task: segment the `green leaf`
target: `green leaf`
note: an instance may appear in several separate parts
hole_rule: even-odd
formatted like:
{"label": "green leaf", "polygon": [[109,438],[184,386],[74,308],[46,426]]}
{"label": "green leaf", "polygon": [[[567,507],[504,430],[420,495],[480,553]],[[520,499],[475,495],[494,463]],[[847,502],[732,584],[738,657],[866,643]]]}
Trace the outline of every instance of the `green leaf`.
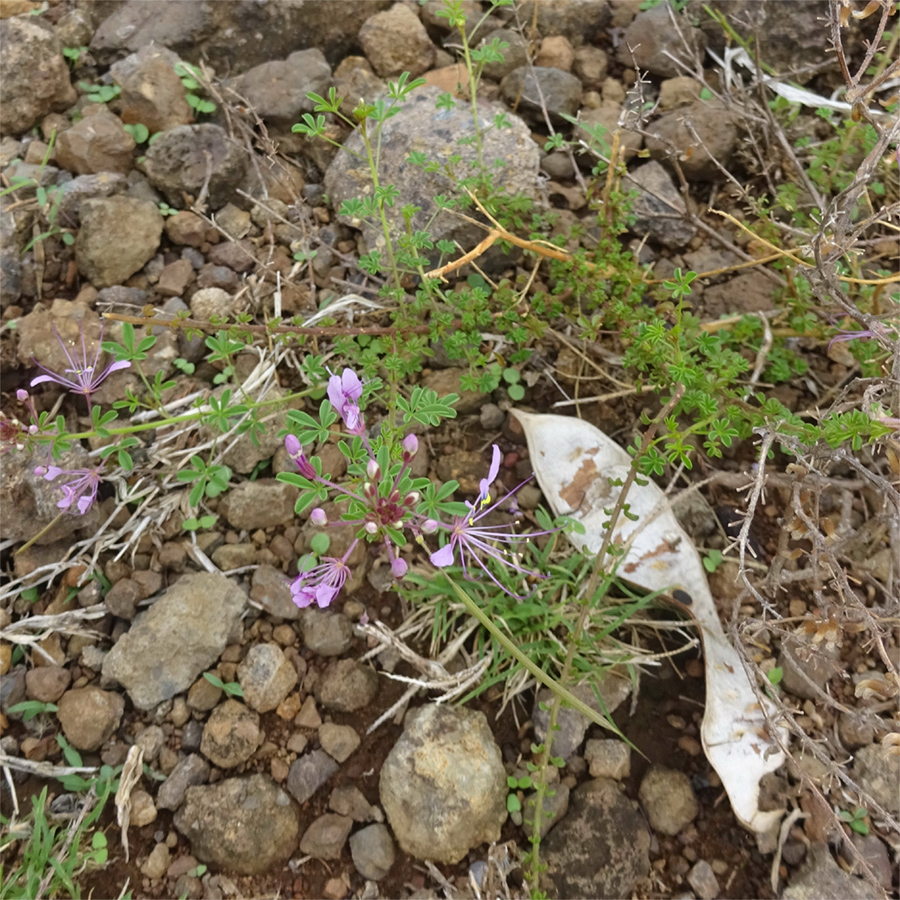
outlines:
{"label": "green leaf", "polygon": [[325,532],[319,532],[313,536],[310,542],[310,547],[313,553],[318,557],[320,557],[326,553],[330,545],[330,538]]}

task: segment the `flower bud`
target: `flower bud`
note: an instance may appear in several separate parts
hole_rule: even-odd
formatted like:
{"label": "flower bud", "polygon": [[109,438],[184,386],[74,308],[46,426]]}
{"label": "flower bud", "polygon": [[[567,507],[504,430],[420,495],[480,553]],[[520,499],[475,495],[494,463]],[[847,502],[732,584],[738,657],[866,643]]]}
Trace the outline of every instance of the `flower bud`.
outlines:
{"label": "flower bud", "polygon": [[295,459],[302,454],[302,446],[296,436],[289,434],[285,437],[285,447],[289,455],[293,459]]}
{"label": "flower bud", "polygon": [[401,498],[400,496],[400,492],[394,489],[389,495],[388,502],[392,504],[398,504]]}
{"label": "flower bud", "polygon": [[420,492],[412,491],[403,498],[403,505],[409,508],[416,506],[421,498]]}
{"label": "flower bud", "polygon": [[374,459],[370,459],[367,465],[366,472],[368,479],[373,482],[378,481],[380,477],[380,468]]}
{"label": "flower bud", "polygon": [[310,513],[310,522],[315,525],[320,526],[324,526],[328,524],[328,520],[325,512],[322,508],[318,507]]}
{"label": "flower bud", "polygon": [[408,570],[408,565],[402,558],[398,557],[391,562],[391,570],[394,577],[400,579],[404,577]]}
{"label": "flower bud", "polygon": [[404,461],[408,461],[416,454],[418,447],[418,442],[417,437],[413,434],[408,434],[401,443],[404,453]]}
{"label": "flower bud", "polygon": [[374,521],[367,521],[364,526],[364,530],[369,534],[373,535],[377,534],[379,529],[378,524]]}
{"label": "flower bud", "polygon": [[371,500],[375,498],[377,494],[377,490],[375,486],[370,482],[365,482],[363,485],[363,491],[366,498]]}
{"label": "flower bud", "polygon": [[26,401],[29,395],[26,390],[21,389],[16,390],[16,396],[19,401]]}
{"label": "flower bud", "polygon": [[421,531],[425,534],[432,534],[436,532],[439,524],[436,520],[432,519],[426,519],[421,526]]}

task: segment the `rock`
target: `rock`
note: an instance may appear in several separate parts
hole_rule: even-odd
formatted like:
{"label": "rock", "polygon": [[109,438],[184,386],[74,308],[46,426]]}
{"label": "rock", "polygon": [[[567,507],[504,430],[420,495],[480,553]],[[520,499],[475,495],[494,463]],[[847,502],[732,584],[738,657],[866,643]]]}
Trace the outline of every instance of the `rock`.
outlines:
{"label": "rock", "polygon": [[[865,836],[854,833],[850,837],[852,844],[867,865],[872,871],[878,883],[884,890],[888,891],[892,888],[893,869],[887,847],[881,839],[873,833]],[[861,864],[856,860],[856,856],[845,843],[841,850],[841,856],[847,863],[852,873],[864,876]]]}
{"label": "rock", "polygon": [[692,866],[687,875],[687,880],[697,897],[701,900],[712,900],[719,896],[720,886],[711,865],[705,860],[700,860]]}
{"label": "rock", "polygon": [[295,620],[299,618],[301,611],[293,602],[290,590],[290,582],[281,571],[270,565],[263,564],[259,566],[253,574],[250,598],[261,605],[270,615],[287,620]]}
{"label": "rock", "polygon": [[341,656],[349,650],[353,639],[352,625],[348,617],[340,613],[328,612],[316,609],[308,609],[301,612],[300,617],[304,643],[307,648],[318,655],[326,657]]}
{"label": "rock", "polygon": [[[792,636],[784,638],[778,660],[778,665],[783,671],[782,688],[792,694],[803,699],[817,700],[829,679],[837,672],[839,651],[836,647],[829,648],[811,644],[808,640]],[[741,311],[749,311],[748,307],[741,302]],[[731,296],[741,296],[739,293]]]}
{"label": "rock", "polygon": [[464,708],[428,705],[408,715],[404,731],[384,762],[379,781],[379,792],[382,805],[401,849],[419,859],[455,864],[471,849],[483,842],[499,840],[501,827],[506,818],[506,774],[501,755],[484,715]]}
{"label": "rock", "polygon": [[574,73],[579,79],[584,89],[589,90],[600,91],[607,76],[609,60],[606,53],[598,47],[587,45],[577,49],[574,54]]}
{"label": "rock", "polygon": [[738,141],[738,133],[731,114],[721,101],[713,99],[696,101],[675,111],[663,115],[649,126],[648,131],[654,136],[647,138],[646,144],[653,158],[660,159],[675,158],[688,181],[711,181],[724,179],[722,171],[714,161],[726,169],[730,166]]}
{"label": "rock", "polygon": [[582,89],[581,82],[575,76],[556,68],[544,68],[523,66],[507,74],[500,84],[501,94],[511,104],[518,102],[517,110],[537,122],[543,122],[543,109],[545,108],[551,119],[558,124],[564,124],[563,115],[574,116],[580,106]]}
{"label": "rock", "polygon": [[120,284],[142,268],[155,254],[159,248],[163,227],[163,220],[157,207],[151,203],[124,195],[83,201],[81,208],[81,225],[75,242],[75,257],[80,273],[97,288]]}
{"label": "rock", "polygon": [[22,243],[18,237],[16,220],[12,212],[8,210],[0,210],[0,305],[4,308],[17,302],[21,296],[22,290],[22,273],[21,250]]}
{"label": "rock", "polygon": [[[428,228],[433,240],[458,240],[462,246],[472,246],[483,238],[482,231],[444,210],[438,210],[433,198],[440,194],[453,198],[459,196],[458,179],[451,179],[440,171],[426,172],[423,167],[411,166],[406,159],[411,151],[422,151],[441,168],[453,155],[463,157],[456,168],[460,178],[469,176],[478,166],[475,146],[459,142],[475,135],[470,107],[463,104],[447,109],[436,109],[436,103],[441,93],[437,88],[423,87],[413,92],[395,115],[382,128],[380,181],[397,186],[400,193],[392,208],[386,210],[389,228],[405,232],[401,210],[406,203],[421,207],[410,222],[413,230]],[[539,150],[524,122],[510,113],[502,104],[479,101],[479,114],[484,129],[483,158],[492,171],[495,185],[511,194],[521,193],[534,198],[539,161]],[[342,150],[335,157],[325,174],[325,188],[334,207],[339,208],[344,200],[372,195],[373,189],[368,168],[360,166],[354,156]],[[368,248],[384,251],[382,227],[347,216],[339,216],[339,221],[354,228],[361,228]],[[364,152],[362,140],[357,131],[345,141],[346,151]],[[488,127],[500,112],[506,114],[511,127],[500,129]],[[500,160],[499,168],[494,168],[494,160]]]}
{"label": "rock", "polygon": [[166,233],[173,244],[200,247],[209,240],[218,240],[218,234],[215,229],[197,214],[187,210],[183,210],[167,218],[165,222]]}
{"label": "rock", "polygon": [[854,757],[853,776],[860,788],[869,793],[882,807],[895,816],[900,814],[900,794],[897,789],[900,779],[900,754],[891,746],[872,745],[858,749]]}
{"label": "rock", "polygon": [[[660,77],[667,78],[683,75],[686,71],[675,60],[685,61],[688,70],[693,70],[693,58],[696,53],[702,56],[706,45],[706,38],[704,33],[691,25],[688,17],[675,14],[667,3],[661,3],[656,6],[638,14],[627,28],[617,53],[619,62],[626,67],[638,67]],[[685,47],[685,40],[691,49]]]}
{"label": "rock", "polygon": [[351,712],[369,705],[374,701],[378,691],[378,674],[371,668],[353,659],[344,659],[331,663],[324,671],[313,688],[315,699],[325,708],[340,712]]}
{"label": "rock", "polygon": [[320,859],[328,859],[335,860],[340,859],[342,851],[353,825],[353,819],[331,813],[327,813],[314,820],[304,834],[300,842],[300,850],[302,854],[307,855]]}
{"label": "rock", "polygon": [[333,811],[342,815],[351,817],[355,822],[364,822],[371,821],[374,817],[373,809],[359,789],[353,785],[346,784],[334,788],[329,797],[328,805]]}
{"label": "rock", "polygon": [[[227,267],[238,273],[244,273],[252,270],[256,264],[253,254],[254,249],[249,240],[223,242],[214,246],[206,256],[213,265]],[[217,216],[217,222],[222,223]]]}
{"label": "rock", "polygon": [[213,786],[191,787],[187,789],[185,802],[174,818],[175,827],[190,840],[193,855],[202,861],[227,871],[245,875],[253,875],[276,871],[287,861],[296,849],[299,830],[297,809],[290,797],[267,776],[256,774],[245,778],[229,778]]}
{"label": "rock", "polygon": [[234,699],[230,699],[214,709],[204,728],[200,750],[215,765],[223,769],[233,768],[249,759],[259,746],[261,742],[258,714]]}
{"label": "rock", "polygon": [[846,872],[835,861],[827,845],[823,843],[813,843],[807,855],[806,863],[791,877],[789,884],[782,893],[783,900],[881,900],[883,893],[873,885]]}
{"label": "rock", "polygon": [[57,715],[61,727],[68,741],[78,750],[89,751],[97,750],[112,737],[118,727],[125,709],[124,698],[119,694],[103,690],[92,686],[67,691],[59,700]]}
{"label": "rock", "polygon": [[169,849],[163,841],[155,845],[148,858],[140,868],[141,873],[147,877],[154,879],[163,877],[170,864],[171,856]]}
{"label": "rock", "polygon": [[162,132],[193,122],[193,112],[187,101],[185,88],[175,70],[180,61],[179,56],[165,47],[152,43],[142,47],[136,52],[114,63],[110,68],[110,75],[121,90],[119,101],[120,116],[125,124],[144,124],[151,134]]}
{"label": "rock", "polygon": [[660,85],[659,104],[659,110],[670,110],[689,105],[700,98],[701,93],[705,87],[703,83],[689,76],[678,76],[662,81]]}
{"label": "rock", "polygon": [[256,544],[249,542],[229,544],[221,545],[214,550],[211,555],[212,562],[223,572],[243,568],[254,565],[257,559],[258,551]]}
{"label": "rock", "polygon": [[160,274],[156,287],[156,292],[160,295],[166,297],[182,297],[194,276],[194,268],[188,259],[179,259],[165,266]]}
{"label": "rock", "polygon": [[[557,723],[560,729],[554,732],[552,754],[567,759],[576,751],[583,741],[590,721],[575,710],[563,707],[559,712]],[[610,671],[604,679],[596,686],[603,704],[603,708],[610,714],[629,696],[631,689],[630,680]],[[553,699],[553,693],[548,689],[541,689],[536,696],[532,714],[537,742],[546,742],[550,715],[549,706]],[[571,689],[576,697],[598,712],[602,710],[591,684],[582,684]]]}
{"label": "rock", "polygon": [[71,682],[71,674],[69,670],[59,666],[47,665],[28,670],[25,676],[25,682],[28,698],[43,703],[56,703],[68,688]]}
{"label": "rock", "polygon": [[395,77],[406,71],[413,79],[432,68],[435,57],[435,48],[417,15],[404,3],[397,3],[387,11],[377,13],[367,20],[359,31],[359,41],[366,56],[377,74],[382,77]]}
{"label": "rock", "polygon": [[387,875],[392,867],[395,859],[394,844],[389,831],[385,825],[377,823],[362,829],[350,838],[351,857],[357,872],[369,881],[379,881]]}
{"label": "rock", "polygon": [[[752,271],[730,278],[727,282],[704,289],[703,304],[706,314],[715,319],[726,312],[730,313],[738,309],[743,313],[774,310],[773,293],[776,289],[772,282],[760,271]],[[824,664],[832,674],[837,670],[833,661],[821,660],[809,668],[817,672],[816,677],[821,677]],[[789,676],[787,670],[792,667],[792,663],[788,662],[784,672],[791,689],[798,688],[800,680],[793,670]],[[822,648],[818,647],[816,652],[821,653]],[[780,666],[787,660],[780,660]],[[805,691],[812,690],[806,685]]]}
{"label": "rock", "polygon": [[590,776],[595,778],[602,777],[620,781],[628,777],[630,773],[631,748],[624,741],[617,739],[589,739],[586,744],[584,756],[589,765]]}
{"label": "rock", "polygon": [[60,195],[59,215],[71,218],[75,223],[80,221],[82,203],[86,200],[107,197],[125,192],[127,185],[127,181],[124,175],[112,172],[100,172],[96,174],[78,176],[62,185]]}
{"label": "rock", "polygon": [[69,71],[58,40],[49,24],[31,16],[20,16],[0,21],[0,42],[4,50],[0,57],[0,81],[3,85],[4,101],[0,110],[0,131],[4,134],[20,134],[28,130],[40,119],[52,111],[63,111],[75,103],[77,95],[70,81]]}
{"label": "rock", "polygon": [[134,827],[141,828],[154,822],[158,816],[158,811],[151,796],[144,790],[138,789],[131,792],[131,823]]}
{"label": "rock", "polygon": [[642,781],[639,790],[639,798],[652,828],[666,835],[675,836],[698,815],[699,806],[693,791],[690,780],[683,772],[659,766],[651,766]]}
{"label": "rock", "polygon": [[324,723],[319,729],[319,738],[322,748],[339,763],[345,762],[360,745],[360,737],[352,726],[344,726],[331,723]]}
{"label": "rock", "polygon": [[484,65],[483,76],[492,80],[499,82],[512,71],[526,65],[528,61],[528,43],[517,31],[501,28],[490,32],[479,42],[479,49],[489,45],[495,42],[508,44],[505,48],[498,48],[503,57],[503,62],[489,62]]}
{"label": "rock", "polygon": [[272,479],[260,479],[252,482],[244,482],[229,490],[220,502],[219,511],[234,528],[252,531],[257,529],[289,524],[294,520],[294,506],[299,492],[294,486]]}
{"label": "rock", "polygon": [[207,761],[197,753],[193,753],[179,760],[175,767],[160,787],[157,793],[156,804],[160,809],[176,810],[182,805],[187,788],[204,784],[208,781],[210,773],[210,767]]}
{"label": "rock", "polygon": [[[565,817],[568,810],[570,797],[570,790],[567,785],[560,783],[555,783],[547,787],[542,806],[542,813],[539,832],[542,839]],[[524,804],[524,817],[526,835],[530,838],[534,833],[534,823],[537,797],[536,793],[530,793],[527,797]]]}
{"label": "rock", "polygon": [[548,867],[542,881],[560,897],[622,898],[632,896],[638,881],[649,874],[650,835],[636,806],[621,791],[617,783],[606,779],[597,779],[580,786],[572,792],[567,815],[550,833],[541,845],[542,856]]}
{"label": "rock", "polygon": [[301,804],[305,803],[338,770],[338,764],[323,750],[314,750],[297,759],[290,768],[287,780],[287,788],[291,795]]}
{"label": "rock", "polygon": [[563,34],[544,38],[534,62],[535,66],[541,68],[554,68],[566,72],[571,72],[575,61],[575,51],[568,39]]}
{"label": "rock", "polygon": [[209,573],[181,576],[144,614],[137,618],[129,631],[122,635],[103,660],[103,679],[123,684],[137,708],[146,710],[188,689],[201,672],[215,664],[227,644],[229,634],[238,622],[247,598],[233,582],[223,576]]}
{"label": "rock", "polygon": [[493,431],[501,428],[506,418],[506,413],[495,404],[491,403],[486,403],[481,407],[480,422],[483,428],[488,431]]}
{"label": "rock", "polygon": [[666,247],[677,249],[684,247],[696,233],[696,227],[685,220],[686,206],[667,171],[658,162],[650,161],[632,170],[629,181],[637,188],[639,195],[632,205],[632,212],[635,217],[631,230],[640,235],[647,233]]}
{"label": "rock", "polygon": [[244,699],[248,706],[261,714],[276,709],[297,683],[297,672],[277,644],[259,644],[252,647],[238,668],[238,679],[243,690]]}
{"label": "rock", "polygon": [[133,137],[124,128],[122,121],[104,105],[100,104],[90,109],[91,115],[87,115],[68,129],[59,134],[56,144],[56,160],[59,166],[80,175],[109,172],[127,175],[133,165],[133,153],[136,145]]}
{"label": "rock", "polygon": [[246,152],[232,140],[220,126],[206,123],[180,126],[161,133],[159,138],[147,149],[144,166],[149,182],[164,194],[172,205],[186,205],[185,194],[197,200],[202,189],[206,184],[208,202],[214,210],[222,207],[234,196],[236,187],[244,176],[247,164]]}
{"label": "rock", "polygon": [[196,291],[190,298],[190,306],[192,317],[202,321],[209,321],[214,317],[224,316],[228,317],[232,316],[238,311],[241,301],[229,292],[218,287],[203,287]]}
{"label": "rock", "polygon": [[606,26],[611,22],[608,0],[525,0],[517,5],[519,21],[530,24],[534,22],[538,34],[545,38],[557,35],[563,35],[575,46],[594,42],[605,33]]}
{"label": "rock", "polygon": [[325,97],[332,82],[331,70],[322,52],[317,49],[295,51],[283,60],[273,60],[254,67],[231,81],[230,86],[249,102],[256,113],[264,119],[289,128],[301,119],[303,112],[312,113],[316,104],[306,96],[310,91]]}
{"label": "rock", "polygon": [[240,280],[236,273],[227,267],[208,264],[203,266],[197,276],[197,283],[200,288],[218,288],[230,292],[236,292],[240,285]]}
{"label": "rock", "polygon": [[137,610],[137,605],[142,599],[139,585],[129,578],[123,578],[115,583],[106,595],[105,600],[108,610],[114,615],[130,621],[135,617]]}

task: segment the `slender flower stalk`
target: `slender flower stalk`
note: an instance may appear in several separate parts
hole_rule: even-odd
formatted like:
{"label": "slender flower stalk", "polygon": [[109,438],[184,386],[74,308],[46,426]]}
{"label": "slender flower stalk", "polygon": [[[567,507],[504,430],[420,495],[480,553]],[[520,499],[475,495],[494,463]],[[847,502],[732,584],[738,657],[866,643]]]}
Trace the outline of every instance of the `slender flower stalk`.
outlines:
{"label": "slender flower stalk", "polygon": [[129,368],[131,363],[127,361],[113,361],[100,371],[99,364],[103,332],[103,326],[96,344],[96,348],[92,361],[88,357],[83,322],[80,327],[81,341],[81,354],[71,354],[54,326],[53,331],[66,356],[70,367],[65,369],[63,375],[56,373],[34,360],[35,364],[46,373],[35,378],[31,382],[32,387],[42,383],[52,382],[60,385],[75,393],[81,394],[86,398],[89,410],[91,409],[91,395],[108,376],[116,371]]}
{"label": "slender flower stalk", "polygon": [[61,476],[71,479],[67,482],[58,484],[65,496],[57,504],[58,508],[76,514],[85,515],[95,503],[104,465],[102,464],[94,469],[63,469],[53,465],[36,467],[34,472],[48,481],[53,481]]}

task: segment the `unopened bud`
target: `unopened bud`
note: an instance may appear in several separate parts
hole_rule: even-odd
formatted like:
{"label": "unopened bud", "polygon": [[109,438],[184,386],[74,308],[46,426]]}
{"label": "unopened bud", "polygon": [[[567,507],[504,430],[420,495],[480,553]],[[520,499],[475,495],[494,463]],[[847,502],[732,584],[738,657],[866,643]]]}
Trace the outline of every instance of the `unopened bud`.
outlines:
{"label": "unopened bud", "polygon": [[35,475],[42,477],[47,474],[48,470],[46,466],[38,466],[33,469]]}
{"label": "unopened bud", "polygon": [[290,434],[285,437],[285,447],[291,458],[295,459],[302,454],[302,446],[296,436]]}
{"label": "unopened bud", "polygon": [[38,434],[39,430],[38,426],[34,425],[30,425],[28,429],[28,433],[32,435]]}
{"label": "unopened bud", "polygon": [[26,401],[29,395],[26,390],[21,389],[16,390],[16,396],[19,401]]}
{"label": "unopened bud", "polygon": [[375,498],[377,494],[377,490],[375,486],[370,482],[365,482],[363,485],[363,491],[366,498],[371,500]]}
{"label": "unopened bud", "polygon": [[377,534],[379,529],[377,523],[373,521],[367,521],[364,526],[364,530],[369,534],[373,535]]}
{"label": "unopened bud", "polygon": [[404,497],[403,501],[403,505],[409,508],[411,508],[418,504],[421,497],[420,493],[416,491],[412,491]]}
{"label": "unopened bud", "polygon": [[328,520],[327,515],[322,508],[317,507],[310,513],[310,522],[318,526],[324,526],[328,524]]}
{"label": "unopened bud", "polygon": [[394,489],[390,494],[388,498],[388,502],[392,504],[398,504],[401,498],[400,496],[400,492]]}
{"label": "unopened bud", "polygon": [[368,479],[373,482],[379,480],[380,476],[380,468],[374,459],[370,459],[367,465],[366,472]]}
{"label": "unopened bud", "polygon": [[438,528],[439,523],[435,520],[431,519],[427,519],[421,526],[421,531],[425,534],[432,534],[436,532]]}
{"label": "unopened bud", "polygon": [[406,574],[408,570],[408,566],[406,562],[398,556],[391,562],[391,570],[394,577],[398,579],[403,578]]}
{"label": "unopened bud", "polygon": [[401,443],[404,453],[404,460],[408,461],[416,454],[418,447],[418,442],[417,438],[414,434],[410,434],[405,437]]}

